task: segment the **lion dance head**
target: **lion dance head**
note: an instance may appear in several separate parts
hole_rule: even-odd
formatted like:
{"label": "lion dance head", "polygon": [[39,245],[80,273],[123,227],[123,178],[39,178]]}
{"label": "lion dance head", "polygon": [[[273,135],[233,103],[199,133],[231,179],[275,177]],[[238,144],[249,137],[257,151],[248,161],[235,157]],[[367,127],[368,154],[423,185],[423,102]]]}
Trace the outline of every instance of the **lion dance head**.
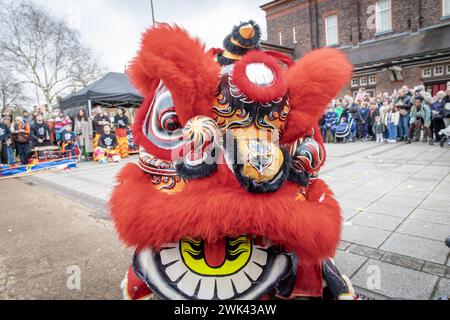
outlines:
{"label": "lion dance head", "polygon": [[132,270],[160,297],[166,299],[257,299],[271,292],[284,297],[295,295],[317,295],[319,285],[310,274],[320,272],[320,261],[334,256],[340,238],[341,222],[340,208],[331,191],[318,175],[325,160],[325,152],[317,124],[327,105],[351,76],[351,65],[340,51],[328,48],[317,50],[307,54],[297,62],[281,54],[259,49],[260,31],[254,21],[238,25],[224,41],[224,49],[206,50],[202,43],[177,26],[159,25],[144,32],[141,48],[128,71],[131,80],[145,98],[136,116],[133,132],[136,143],[141,146],[139,162],[127,165],[117,177],[118,182],[110,201],[111,213],[119,235],[126,245],[137,248]]}

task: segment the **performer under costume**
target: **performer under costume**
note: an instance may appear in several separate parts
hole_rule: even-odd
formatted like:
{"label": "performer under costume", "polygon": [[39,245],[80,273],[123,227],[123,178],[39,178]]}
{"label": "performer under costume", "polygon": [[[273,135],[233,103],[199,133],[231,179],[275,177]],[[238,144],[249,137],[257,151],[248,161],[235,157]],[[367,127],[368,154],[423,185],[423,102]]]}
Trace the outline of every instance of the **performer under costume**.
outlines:
{"label": "performer under costume", "polygon": [[118,141],[119,146],[120,154],[122,158],[127,158],[129,155],[129,143],[127,135],[127,129],[129,124],[129,120],[127,116],[125,115],[121,116],[117,115],[114,118],[115,133]]}
{"label": "performer under costume", "polygon": [[144,33],[141,50],[129,69],[130,78],[146,99],[137,114],[133,130],[135,140],[141,147],[139,164],[127,164],[118,176],[118,183],[110,200],[111,213],[119,235],[126,245],[137,248],[133,262],[121,286],[126,299],[180,299],[209,300],[314,297],[324,297],[324,286],[337,299],[355,299],[355,294],[349,280],[338,272],[332,260],[339,242],[342,220],[340,208],[332,192],[318,174],[325,161],[325,152],[318,123],[328,103],[350,79],[352,68],[346,57],[338,50],[327,48],[308,53],[297,63],[283,54],[259,51],[260,34],[258,25],[251,21],[234,28],[232,34],[225,39],[225,50],[214,49],[207,52],[200,41],[192,38],[181,28],[161,24]]}

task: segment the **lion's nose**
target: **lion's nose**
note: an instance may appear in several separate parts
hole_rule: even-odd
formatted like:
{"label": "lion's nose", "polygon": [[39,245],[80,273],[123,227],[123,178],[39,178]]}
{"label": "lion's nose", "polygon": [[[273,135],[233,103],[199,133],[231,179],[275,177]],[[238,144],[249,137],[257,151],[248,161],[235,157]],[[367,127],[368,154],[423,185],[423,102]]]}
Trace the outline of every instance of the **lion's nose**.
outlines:
{"label": "lion's nose", "polygon": [[234,140],[236,153],[233,168],[234,173],[241,184],[250,192],[258,193],[273,192],[278,190],[287,179],[290,163],[290,158],[288,152],[269,139],[264,139],[258,136],[246,134],[235,136]]}

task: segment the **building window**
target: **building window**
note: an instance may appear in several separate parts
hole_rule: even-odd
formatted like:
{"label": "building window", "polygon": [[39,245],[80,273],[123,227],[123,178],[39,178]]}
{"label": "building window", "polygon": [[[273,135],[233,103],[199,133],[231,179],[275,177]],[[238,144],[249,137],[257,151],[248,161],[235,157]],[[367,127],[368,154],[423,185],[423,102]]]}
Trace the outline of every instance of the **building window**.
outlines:
{"label": "building window", "polygon": [[296,44],[298,43],[297,36],[297,32],[296,27],[293,27],[293,43]]}
{"label": "building window", "polygon": [[391,0],[380,0],[382,1],[377,1],[376,6],[376,32],[378,33],[382,33],[391,32],[392,30],[392,17],[391,4]]}
{"label": "building window", "polygon": [[443,17],[447,17],[450,16],[450,0],[442,0],[442,15]]}
{"label": "building window", "polygon": [[434,75],[437,76],[442,76],[444,73],[444,67],[442,66],[435,66],[434,69]]}
{"label": "building window", "polygon": [[367,77],[363,77],[361,78],[360,79],[360,85],[362,86],[366,86],[367,84]]}
{"label": "building window", "polygon": [[423,67],[422,73],[422,77],[424,78],[431,77],[432,73],[432,71],[431,67],[425,67],[424,69]]}
{"label": "building window", "polygon": [[279,45],[282,46],[283,46],[283,36],[281,30],[279,33]]}
{"label": "building window", "polygon": [[359,80],[357,79],[352,79],[351,86],[354,87],[358,87],[359,85]]}
{"label": "building window", "polygon": [[377,80],[376,76],[370,76],[369,79],[369,85],[376,85],[377,81]]}
{"label": "building window", "polygon": [[326,44],[327,46],[331,46],[338,45],[339,41],[338,36],[338,20],[337,15],[333,15],[325,18],[325,22],[326,40]]}
{"label": "building window", "polygon": [[446,66],[446,74],[449,75],[450,75],[450,64]]}

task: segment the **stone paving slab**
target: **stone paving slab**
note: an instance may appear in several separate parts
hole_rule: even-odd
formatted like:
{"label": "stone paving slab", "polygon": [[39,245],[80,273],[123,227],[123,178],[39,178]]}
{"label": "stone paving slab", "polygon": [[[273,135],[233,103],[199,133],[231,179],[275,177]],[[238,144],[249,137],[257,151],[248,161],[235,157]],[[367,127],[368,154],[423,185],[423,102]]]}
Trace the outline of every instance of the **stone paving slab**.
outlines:
{"label": "stone paving slab", "polygon": [[341,251],[339,250],[336,255],[335,260],[336,264],[339,268],[339,271],[343,274],[348,275],[346,276],[350,277],[369,259],[366,257],[358,255],[345,251]]}
{"label": "stone paving slab", "polygon": [[440,264],[445,264],[449,250],[444,244],[443,241],[438,241],[400,234],[393,234],[381,247],[382,250],[417,258]]}
{"label": "stone paving slab", "polygon": [[396,232],[410,235],[429,239],[443,242],[450,234],[450,227],[446,225],[431,223],[429,222],[417,221],[409,219],[402,224]]}
{"label": "stone paving slab", "polygon": [[411,214],[410,219],[411,219],[428,222],[447,225],[450,226],[450,212],[438,211],[422,209],[417,209]]}
{"label": "stone paving slab", "polygon": [[365,226],[387,231],[393,231],[403,222],[402,218],[391,216],[364,211],[354,216],[350,221],[355,225]]}
{"label": "stone paving slab", "polygon": [[[423,201],[418,208],[421,209],[425,209],[439,211],[449,212],[450,208],[450,202],[448,201],[443,201],[433,200],[428,198],[428,199]],[[447,190],[449,190],[446,192],[450,192],[450,187],[450,185]],[[450,193],[449,194],[447,199],[450,200]]]}
{"label": "stone paving slab", "polygon": [[378,200],[377,199],[377,203],[383,203],[381,204],[400,206],[400,207],[415,208],[421,204],[424,200],[423,199],[425,198],[421,198],[407,197],[409,196],[406,192],[401,198],[397,195],[393,195],[389,194],[385,195]]}
{"label": "stone paving slab", "polygon": [[398,204],[395,202],[390,203],[386,203],[376,202],[367,208],[367,211],[371,212],[380,213],[384,213],[391,216],[397,216],[395,217],[405,218],[409,216],[413,210],[414,210],[415,206],[414,204],[408,205],[402,205]]}
{"label": "stone paving slab", "polygon": [[370,290],[394,299],[403,299],[426,300],[432,296],[435,286],[439,278],[438,276],[432,275],[387,263],[371,259],[366,263],[352,279],[353,283],[357,286]]}
{"label": "stone paving slab", "polygon": [[378,248],[388,237],[391,233],[390,232],[377,229],[374,228],[355,225],[345,225],[343,229],[342,235],[342,239],[346,241],[374,248]]}

